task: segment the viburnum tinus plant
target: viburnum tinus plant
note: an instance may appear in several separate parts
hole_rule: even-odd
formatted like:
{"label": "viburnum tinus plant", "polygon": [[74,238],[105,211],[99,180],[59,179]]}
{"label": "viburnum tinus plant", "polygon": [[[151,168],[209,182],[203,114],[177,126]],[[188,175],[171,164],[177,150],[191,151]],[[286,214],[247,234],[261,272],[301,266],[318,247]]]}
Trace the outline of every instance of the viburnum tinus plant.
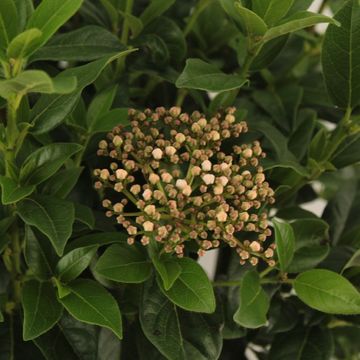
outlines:
{"label": "viburnum tinus plant", "polygon": [[[360,1],[352,0],[228,0],[0,0],[0,154],[1,219],[0,224],[0,359],[96,360],[159,359],[180,360],[247,359],[292,360],[358,359],[360,349],[360,180]],[[211,270],[202,264],[211,257]]]}

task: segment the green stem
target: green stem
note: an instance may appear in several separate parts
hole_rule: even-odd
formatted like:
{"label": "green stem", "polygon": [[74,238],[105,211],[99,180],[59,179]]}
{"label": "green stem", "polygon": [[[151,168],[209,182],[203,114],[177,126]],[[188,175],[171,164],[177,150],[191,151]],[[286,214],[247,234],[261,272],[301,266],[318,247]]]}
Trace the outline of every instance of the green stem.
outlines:
{"label": "green stem", "polygon": [[215,287],[227,287],[240,286],[241,282],[241,280],[237,281],[216,281],[211,284]]}
{"label": "green stem", "polygon": [[178,92],[176,100],[175,105],[181,107],[185,99],[188,94],[188,90],[186,89],[179,89]]}

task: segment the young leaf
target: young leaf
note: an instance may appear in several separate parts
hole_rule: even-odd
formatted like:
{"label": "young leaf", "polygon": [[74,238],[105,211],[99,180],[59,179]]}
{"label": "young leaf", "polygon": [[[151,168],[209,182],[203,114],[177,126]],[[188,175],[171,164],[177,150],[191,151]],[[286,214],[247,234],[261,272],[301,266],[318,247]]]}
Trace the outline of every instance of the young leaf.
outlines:
{"label": "young leaf", "polygon": [[0,176],[0,184],[2,192],[1,193],[1,201],[3,205],[13,204],[26,197],[33,193],[35,189],[35,185],[28,185],[22,186],[18,184],[12,179],[4,176]]}
{"label": "young leaf", "polygon": [[151,0],[150,4],[147,7],[143,12],[140,17],[140,19],[142,22],[144,26],[151,23],[153,20],[160,16],[169,8],[175,3],[175,0]]}
{"label": "young leaf", "polygon": [[321,23],[330,23],[339,26],[339,22],[329,17],[323,15],[310,12],[306,11],[295,13],[295,14],[283,20],[281,25],[278,25],[269,29],[265,34],[262,40],[265,43],[273,39],[286,34],[290,33]]}
{"label": "young leaf", "polygon": [[256,37],[260,37],[264,35],[268,28],[265,22],[254,12],[244,7],[238,2],[235,3],[235,8],[239,16],[241,23],[242,28],[245,34],[246,35],[252,38]]}
{"label": "young leaf", "polygon": [[215,299],[212,286],[206,274],[199,264],[190,258],[181,258],[178,262],[181,268],[181,273],[177,278],[169,290],[165,290],[162,285],[162,281],[158,281],[159,286],[170,300],[180,307],[186,310],[196,312],[211,313],[215,311]]}
{"label": "young leaf", "polygon": [[28,61],[32,62],[40,60],[49,60],[58,61],[62,60],[67,61],[92,61],[104,57],[113,56],[120,51],[124,50],[124,46],[122,45],[117,37],[102,27],[90,25],[92,26],[84,26],[76,30],[60,34],[53,38],[44,46],[35,52]]}
{"label": "young leaf", "polygon": [[38,70],[26,70],[14,78],[0,81],[0,96],[7,99],[17,95],[23,96],[29,93],[63,94],[67,94],[73,92],[76,87],[76,77],[70,77],[59,78],[51,79],[44,71]]}
{"label": "young leaf", "polygon": [[91,245],[89,246],[75,249],[71,251],[65,255],[61,258],[56,266],[56,271],[58,275],[59,280],[66,283],[71,281],[75,279],[88,267],[98,248],[98,246]]}
{"label": "young leaf", "polygon": [[325,81],[328,92],[334,104],[342,108],[353,108],[360,102],[360,68],[358,65],[360,57],[360,48],[358,45],[360,41],[360,5],[358,0],[345,1],[343,6],[335,16],[335,19],[341,23],[341,27],[337,27],[333,25],[329,25],[324,39],[322,53],[322,64]]}
{"label": "young leaf", "polygon": [[295,237],[293,229],[290,224],[273,220],[275,232],[276,249],[279,261],[281,271],[286,271],[292,260],[294,255],[295,247]]}
{"label": "young leaf", "polygon": [[13,37],[17,34],[18,28],[17,29],[18,23],[18,15],[16,7],[13,0],[1,0],[0,3],[0,49],[6,49],[9,43]]}
{"label": "young leaf", "polygon": [[336,273],[328,270],[319,269],[315,269],[304,272],[298,275],[294,283],[294,288],[299,298],[307,305],[319,311],[332,314],[336,314],[351,315],[360,314],[360,294],[358,291],[347,279]]}
{"label": "young leaf", "polygon": [[121,314],[117,302],[107,290],[95,281],[83,279],[78,279],[67,285],[71,291],[68,295],[60,299],[60,301],[69,313],[78,320],[87,323],[105,327],[113,331],[116,336],[120,339],[122,338],[122,323]]}
{"label": "young leaf", "polygon": [[119,282],[130,283],[140,283],[148,279],[151,274],[151,264],[140,249],[135,246],[130,246],[126,243],[124,244],[115,244],[109,247],[100,258],[96,264],[95,271],[100,275],[107,279]]}
{"label": "young leaf", "polygon": [[31,121],[34,125],[31,131],[35,134],[41,134],[50,130],[60,124],[73,109],[74,108],[83,89],[84,88],[95,81],[104,69],[110,62],[127,55],[136,50],[137,49],[130,49],[114,55],[108,56],[98,60],[79,67],[71,68],[62,72],[57,78],[74,76],[78,79],[76,92],[70,95],[43,95],[35,104],[31,112]]}
{"label": "young leaf", "polygon": [[27,24],[27,29],[34,28],[38,28],[42,32],[41,41],[41,45],[45,44],[59,28],[77,12],[82,4],[83,0],[42,0],[33,13],[30,18]]}
{"label": "young leaf", "polygon": [[24,184],[29,184],[36,185],[44,181],[56,173],[61,166],[73,155],[81,150],[82,146],[70,143],[55,143],[40,148],[28,156],[22,165],[20,172],[20,182]]}
{"label": "young leaf", "polygon": [[26,224],[34,226],[48,237],[54,248],[59,256],[62,255],[67,241],[70,237],[72,232],[72,225],[74,221],[74,217],[75,213],[73,204],[70,202],[46,196],[37,195],[31,198],[24,199],[18,204],[17,209],[19,215]]}
{"label": "young leaf", "polygon": [[176,87],[181,88],[197,89],[202,90],[220,92],[240,88],[248,81],[239,75],[231,75],[221,72],[216,66],[207,63],[199,59],[188,59],[186,62],[186,66],[176,82]]}
{"label": "young leaf", "polygon": [[28,57],[32,53],[36,50],[40,43],[40,39],[43,33],[38,29],[32,28],[21,33],[14,38],[10,43],[7,49],[7,57],[15,59],[23,59]]}
{"label": "young leaf", "polygon": [[25,341],[33,339],[48,331],[57,323],[61,316],[62,312],[62,307],[56,299],[56,293],[53,285],[49,282],[41,282],[33,280],[25,282],[22,291],[22,302],[24,314],[23,337]]}
{"label": "young leaf", "polygon": [[234,316],[234,321],[240,325],[252,329],[260,327],[266,324],[267,320],[266,316],[270,305],[268,297],[262,288],[260,282],[260,277],[256,271],[249,271],[244,276],[241,282],[240,289],[240,305]]}
{"label": "young leaf", "polygon": [[266,24],[272,26],[284,17],[292,6],[295,0],[253,0],[252,5],[253,3],[253,11],[258,15],[264,20]]}

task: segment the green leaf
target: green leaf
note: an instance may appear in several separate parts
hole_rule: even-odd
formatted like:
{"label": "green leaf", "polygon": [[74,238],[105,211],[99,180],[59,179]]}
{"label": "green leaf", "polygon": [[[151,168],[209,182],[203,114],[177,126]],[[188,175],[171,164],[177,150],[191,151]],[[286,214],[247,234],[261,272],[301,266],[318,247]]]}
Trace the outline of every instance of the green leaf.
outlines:
{"label": "green leaf", "polygon": [[260,37],[264,35],[268,28],[265,22],[254,12],[244,7],[238,2],[235,3],[235,8],[239,17],[241,24],[242,29],[246,35],[252,38],[256,37]]}
{"label": "green leaf", "polygon": [[31,0],[14,0],[17,10],[18,15],[19,31],[23,31],[25,28],[27,22],[32,13],[33,13],[34,9],[33,1]]}
{"label": "green leaf", "polygon": [[75,212],[75,220],[85,225],[90,229],[93,229],[95,225],[95,219],[93,211],[90,207],[77,203],[74,202]]}
{"label": "green leaf", "polygon": [[90,104],[88,108],[87,115],[87,124],[90,132],[94,131],[92,130],[93,126],[97,119],[110,110],[118,89],[118,85],[113,85],[98,93],[94,98]]}
{"label": "green leaf", "polygon": [[34,28],[38,28],[42,33],[41,41],[41,45],[45,44],[59,28],[71,18],[79,9],[83,1],[84,0],[42,0],[39,6],[35,10],[32,14],[27,24],[27,29]]}
{"label": "green leaf", "polygon": [[90,25],[92,26],[84,26],[76,30],[57,35],[53,38],[44,46],[38,50],[31,57],[29,61],[32,62],[40,60],[67,61],[90,61],[105,57],[113,56],[120,51],[124,50],[124,46],[122,45],[117,37],[102,27]]}
{"label": "green leaf", "polygon": [[73,155],[81,150],[82,146],[72,143],[55,143],[53,144],[47,145],[40,148],[28,156],[22,165],[20,172],[20,182],[24,184],[29,184],[36,185],[44,181],[56,173],[63,164]]}
{"label": "green leaf", "polygon": [[43,33],[38,29],[34,28],[25,31],[16,36],[10,43],[7,49],[7,57],[15,59],[23,59],[28,57],[32,53],[36,50],[40,43],[40,39]]}
{"label": "green leaf", "polygon": [[294,255],[295,247],[295,237],[293,229],[289,223],[273,220],[275,232],[276,251],[277,253],[281,271],[286,271],[292,261]]}
{"label": "green leaf", "polygon": [[29,93],[63,94],[68,94],[72,92],[76,89],[76,78],[72,77],[55,78],[53,79],[48,76],[46,72],[39,70],[26,70],[18,75],[14,78],[0,81],[0,96],[6,99],[19,95],[19,96],[23,96]]}
{"label": "green leaf", "polygon": [[169,8],[175,3],[175,0],[151,0],[150,4],[147,7],[140,16],[140,20],[141,20],[144,26],[145,26],[150,23],[155,19],[160,16]]}
{"label": "green leaf", "polygon": [[32,132],[36,134],[42,134],[52,129],[64,121],[74,108],[83,89],[95,81],[109,63],[119,58],[126,56],[137,49],[132,49],[121,52],[115,55],[109,56],[103,58],[79,67],[71,68],[64,71],[56,77],[61,79],[64,77],[74,76],[78,79],[76,92],[70,95],[43,95],[35,104],[31,112],[31,121],[34,125]]}
{"label": "green leaf", "polygon": [[1,201],[3,205],[13,204],[26,197],[33,193],[35,189],[35,185],[28,185],[22,186],[18,184],[12,179],[5,176],[0,176],[0,185],[2,190],[1,197]]}
{"label": "green leaf", "polygon": [[182,73],[176,81],[176,87],[181,88],[197,89],[202,90],[220,92],[240,88],[248,81],[239,75],[231,75],[223,73],[215,66],[207,63],[199,59],[187,59],[185,68]]}
{"label": "green leaf", "polygon": [[120,125],[126,126],[129,125],[128,108],[119,108],[117,109],[113,109],[103,114],[102,114],[93,121],[91,131],[95,133],[96,132],[104,132],[111,131],[115,126]]}
{"label": "green leaf", "polygon": [[33,280],[25,282],[22,291],[22,302],[24,314],[23,337],[25,341],[33,339],[50,330],[57,322],[60,318],[62,313],[62,307],[57,300],[55,290],[52,284],[48,282],[41,282]]}
{"label": "green leaf", "polygon": [[180,310],[170,301],[165,297],[156,285],[156,282],[149,281],[145,284],[140,306],[140,321],[142,329],[148,339],[167,359],[178,360],[196,359],[197,360],[214,360],[219,359],[222,345],[221,330],[222,325],[216,316],[212,315],[191,313]]}
{"label": "green leaf", "polygon": [[268,297],[265,292],[261,287],[259,274],[254,271],[249,271],[244,276],[241,282],[240,289],[240,305],[234,316],[234,321],[238,324],[247,328],[252,328],[252,329],[260,327],[266,324],[267,320],[266,316],[270,305]]}
{"label": "green leaf", "polygon": [[328,28],[324,39],[322,53],[322,64],[325,81],[328,92],[334,104],[342,108],[353,108],[360,102],[360,69],[357,65],[360,60],[360,49],[358,45],[360,41],[360,5],[358,0],[345,1],[343,7],[335,14],[335,19],[340,22],[342,26],[338,27],[331,25]]}
{"label": "green leaf", "polygon": [[272,26],[284,17],[292,6],[295,0],[253,0],[252,2],[253,10],[256,14],[260,16],[265,22],[267,24]]}
{"label": "green leaf", "polygon": [[182,270],[181,273],[175,281],[170,289],[168,290],[163,289],[162,285],[162,281],[158,281],[159,286],[170,300],[180,307],[186,310],[196,312],[210,313],[214,312],[216,307],[214,294],[212,286],[205,272],[197,262],[189,258],[184,258],[177,260]]}
{"label": "green leaf", "polygon": [[120,10],[119,9],[119,14],[123,17],[124,21],[126,21],[131,31],[131,38],[135,38],[142,32],[143,28],[143,24],[141,20],[137,17],[131,14],[126,13]]}
{"label": "green leaf", "polygon": [[17,34],[18,28],[18,15],[16,7],[13,0],[2,0],[0,3],[0,48],[6,49],[12,38]]}
{"label": "green leaf", "polygon": [[306,327],[308,328],[297,327],[296,329],[282,333],[276,335],[272,343],[269,355],[269,359],[274,360],[285,360],[289,359],[306,360],[310,359],[313,360],[328,360],[332,358],[334,347],[332,336],[330,330],[322,327]]}
{"label": "green leaf", "polygon": [[352,268],[350,267],[360,267],[360,249],[358,249],[348,261],[345,265],[342,270],[342,274],[346,269]]}
{"label": "green leaf", "polygon": [[332,314],[341,314],[345,315],[360,314],[360,294],[357,290],[347,279],[336,273],[328,270],[318,269],[310,270],[298,275],[294,283],[294,288],[299,298],[307,305],[319,311]]}
{"label": "green leaf", "polygon": [[53,275],[53,264],[57,262],[57,257],[48,241],[43,241],[43,238],[38,238],[35,234],[31,227],[26,225],[25,228],[25,244],[24,255],[26,263],[29,269],[34,276],[41,280],[46,280],[50,279]]}
{"label": "green leaf", "polygon": [[67,241],[71,236],[75,213],[73,204],[70,202],[46,196],[37,195],[32,198],[28,198],[23,200],[18,204],[17,209],[19,215],[26,224],[34,226],[48,237],[54,248],[59,256],[62,255]]}
{"label": "green leaf", "polygon": [[4,322],[4,318],[2,313],[0,310],[0,323],[3,322]]}
{"label": "green leaf", "polygon": [[83,170],[83,167],[76,167],[72,168],[61,170],[57,172],[50,178],[46,182],[42,191],[44,194],[48,194],[58,198],[65,199],[73,189],[77,182]]}
{"label": "green leaf", "polygon": [[113,331],[116,336],[120,339],[122,338],[122,323],[120,311],[117,302],[108,291],[96,282],[92,280],[78,279],[67,285],[72,292],[60,300],[60,301],[69,313],[78,320],[87,323],[105,327]]}
{"label": "green leaf", "polygon": [[141,250],[135,245],[131,246],[126,243],[124,244],[115,244],[109,247],[100,258],[96,264],[95,271],[103,277],[114,281],[128,283],[140,283],[146,281],[151,274],[151,264]]}
{"label": "green leaf", "polygon": [[290,33],[321,23],[330,23],[339,26],[339,22],[329,17],[322,15],[306,11],[295,13],[295,14],[283,20],[282,24],[271,28],[266,32],[262,40],[265,43],[280,36]]}
{"label": "green leaf", "polygon": [[91,245],[89,246],[75,249],[71,251],[62,257],[59,261],[56,267],[56,271],[58,275],[59,280],[66,283],[71,281],[75,279],[88,267],[98,248],[99,247]]}

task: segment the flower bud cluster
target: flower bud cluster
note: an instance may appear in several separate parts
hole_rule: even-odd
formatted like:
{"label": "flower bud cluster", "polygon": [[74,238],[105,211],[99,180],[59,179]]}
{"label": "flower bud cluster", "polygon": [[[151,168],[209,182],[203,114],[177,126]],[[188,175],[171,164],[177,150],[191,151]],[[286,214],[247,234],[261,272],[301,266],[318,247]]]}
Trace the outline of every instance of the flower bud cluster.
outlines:
{"label": "flower bud cluster", "polygon": [[[260,161],[265,155],[258,140],[251,144],[233,145],[241,135],[249,130],[245,121],[237,122],[235,116],[235,108],[231,108],[208,119],[201,113],[196,111],[191,114],[182,113],[180,107],[173,107],[168,110],[159,106],[154,112],[147,108],[144,112],[129,109],[130,128],[116,127],[99,144],[98,155],[111,158],[109,169],[95,169],[94,174],[97,178],[95,188],[111,189],[122,196],[121,201],[113,203],[110,199],[103,200],[103,205],[107,210],[107,217],[115,216],[117,220],[129,233],[128,243],[133,244],[136,240],[147,246],[152,240],[161,243],[165,253],[174,253],[181,258],[184,253],[185,244],[190,241],[197,243],[200,257],[207,250],[219,247],[223,242],[235,249],[239,255],[241,264],[248,262],[256,266],[260,257],[270,265],[274,265],[273,254],[275,245],[265,246],[265,241],[271,234],[264,205],[274,203],[274,192],[266,181]],[[240,241],[237,236],[240,231],[243,235],[250,240]],[[127,210],[136,207],[136,212]]]}

